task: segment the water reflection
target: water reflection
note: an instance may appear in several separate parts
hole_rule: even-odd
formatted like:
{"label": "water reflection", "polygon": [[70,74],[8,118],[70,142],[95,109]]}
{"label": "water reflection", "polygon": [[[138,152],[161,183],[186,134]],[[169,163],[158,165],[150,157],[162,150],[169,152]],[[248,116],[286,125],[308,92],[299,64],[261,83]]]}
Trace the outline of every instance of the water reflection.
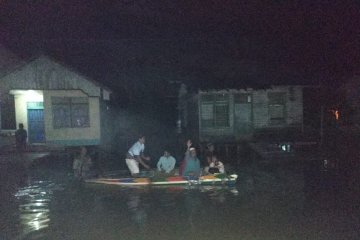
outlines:
{"label": "water reflection", "polygon": [[201,192],[206,192],[212,202],[223,203],[225,203],[226,200],[230,195],[237,196],[239,193],[236,187],[232,187],[214,186],[202,186],[200,189]]}
{"label": "water reflection", "polygon": [[[125,188],[114,186],[76,184],[62,177],[53,181],[35,181],[31,178],[25,183],[28,187],[19,188],[20,184],[15,185],[7,184],[11,191],[0,190],[0,198],[1,221],[0,239],[49,239],[53,240],[62,239],[90,240],[105,239],[156,239],[160,240],[175,239],[199,240],[228,239],[356,239],[359,212],[356,203],[351,202],[354,196],[340,198],[339,194],[330,188],[332,181],[327,177],[324,185],[318,175],[310,176],[313,181],[304,182],[311,186],[304,187],[303,180],[297,174],[280,171],[273,174],[258,171],[256,175],[250,175],[254,180],[250,182],[240,180],[233,189],[227,186],[205,186],[201,185],[181,186]],[[43,176],[36,175],[38,180]]]}
{"label": "water reflection", "polygon": [[140,189],[132,189],[128,192],[127,197],[128,197],[127,202],[127,206],[131,214],[131,218],[136,225],[142,226],[146,223],[147,219],[147,214],[145,208],[144,201],[143,203],[141,193],[144,192]]}
{"label": "water reflection", "polygon": [[49,227],[50,219],[49,212],[50,214],[50,209],[49,205],[51,201],[54,190],[58,190],[62,189],[61,186],[55,184],[49,181],[37,181],[26,187],[21,188],[16,192],[15,196],[19,202],[19,209],[20,223],[22,231],[22,236],[26,236],[34,232],[39,231],[38,235],[41,235],[41,231]]}

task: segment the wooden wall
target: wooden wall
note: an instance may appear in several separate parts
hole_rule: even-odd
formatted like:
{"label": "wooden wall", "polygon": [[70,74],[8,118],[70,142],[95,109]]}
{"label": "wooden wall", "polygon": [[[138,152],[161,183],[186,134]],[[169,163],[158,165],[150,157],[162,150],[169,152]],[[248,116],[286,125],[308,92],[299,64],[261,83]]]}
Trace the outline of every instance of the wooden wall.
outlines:
{"label": "wooden wall", "polygon": [[[197,111],[195,115],[192,108],[187,110],[186,115],[188,119],[183,125],[187,130],[187,132],[192,132],[197,131],[200,139],[204,141],[210,141],[214,139],[220,139],[223,141],[232,141],[251,137],[252,134],[258,131],[283,128],[294,128],[301,129],[303,122],[303,101],[302,86],[275,86],[268,89],[252,90],[254,89],[240,90],[201,91],[191,97],[187,96],[187,101],[197,104]],[[201,105],[201,94],[220,94],[222,93],[229,94],[229,126],[220,128],[202,127],[200,117]],[[248,133],[242,133],[236,129],[236,124],[234,104],[234,96],[240,93],[248,93],[251,97],[251,124],[252,130]],[[272,123],[269,119],[269,93],[280,93],[284,94],[285,114],[285,123],[277,124]],[[196,128],[193,126],[199,126]]]}

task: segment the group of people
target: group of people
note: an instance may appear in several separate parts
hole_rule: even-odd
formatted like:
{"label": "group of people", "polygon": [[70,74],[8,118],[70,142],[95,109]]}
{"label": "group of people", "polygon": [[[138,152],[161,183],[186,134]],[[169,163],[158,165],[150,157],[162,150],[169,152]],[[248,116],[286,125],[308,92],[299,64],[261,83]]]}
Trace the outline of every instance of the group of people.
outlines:
{"label": "group of people", "polygon": [[[164,149],[164,154],[160,157],[156,165],[157,169],[157,174],[163,176],[173,176],[178,174],[187,177],[196,178],[202,175],[206,175],[218,173],[225,173],[224,164],[219,159],[218,155],[215,153],[213,144],[209,142],[205,156],[207,165],[202,170],[199,158],[198,158],[196,149],[193,145],[192,141],[188,140],[186,144],[187,147],[183,161],[180,164],[178,171],[175,169],[176,159],[173,157],[168,149]],[[138,177],[140,172],[140,165],[146,169],[150,169],[149,163],[151,159],[150,157],[144,155],[145,145],[145,136],[141,136],[135,144],[133,144],[126,154],[125,162],[130,172],[133,177]],[[73,162],[73,166],[74,176],[79,179],[89,178],[90,174],[90,170],[93,164],[93,163],[90,157],[87,153],[86,147],[81,147],[79,152]]]}
{"label": "group of people", "polygon": [[[179,169],[179,174],[183,176],[194,177],[198,177],[203,174],[207,175],[217,173],[225,173],[224,165],[218,158],[218,156],[214,152],[214,145],[210,143],[208,146],[208,150],[206,154],[206,158],[208,164],[203,171],[200,165],[200,161],[197,155],[196,149],[194,148],[191,140],[187,140],[187,148],[184,159],[181,163]],[[130,172],[133,177],[137,177],[140,172],[139,165],[142,165],[146,169],[150,169],[148,162],[150,161],[150,157],[144,155],[145,145],[145,136],[141,136],[135,144],[128,150],[125,161]],[[175,169],[176,159],[173,157],[168,149],[166,149],[163,156],[161,156],[157,163],[157,170],[159,174],[170,176],[175,174]]]}

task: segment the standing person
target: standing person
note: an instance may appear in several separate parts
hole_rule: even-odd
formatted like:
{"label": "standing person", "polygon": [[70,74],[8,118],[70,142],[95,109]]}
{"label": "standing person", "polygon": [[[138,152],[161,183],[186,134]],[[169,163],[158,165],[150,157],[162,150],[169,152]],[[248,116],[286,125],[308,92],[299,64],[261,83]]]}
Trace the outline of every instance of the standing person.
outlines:
{"label": "standing person", "polygon": [[174,157],[172,156],[168,150],[165,150],[163,156],[161,156],[157,164],[157,168],[159,172],[162,172],[168,175],[173,175],[174,173],[174,169],[176,161]]}
{"label": "standing person", "polygon": [[200,163],[199,158],[198,160],[196,150],[193,146],[192,148],[192,144],[191,140],[188,140],[187,143],[187,150],[185,154],[184,167],[182,171],[182,175],[185,176],[195,177],[195,178],[199,177],[201,172]]}
{"label": "standing person", "polygon": [[16,147],[18,151],[22,151],[26,149],[27,136],[27,132],[24,128],[24,127],[23,123],[19,123],[19,128],[15,133]]}
{"label": "standing person", "polygon": [[81,147],[80,152],[80,154],[74,159],[73,166],[74,176],[79,179],[87,178],[89,176],[91,165],[92,167],[92,161],[90,157],[87,153],[87,148],[85,147]]}
{"label": "standing person", "polygon": [[144,153],[145,145],[145,136],[141,136],[137,142],[128,150],[125,161],[129,169],[132,176],[134,177],[138,176],[139,172],[139,163],[144,167],[147,169],[151,169],[150,168],[143,160],[150,161],[150,157],[144,156],[143,151]]}

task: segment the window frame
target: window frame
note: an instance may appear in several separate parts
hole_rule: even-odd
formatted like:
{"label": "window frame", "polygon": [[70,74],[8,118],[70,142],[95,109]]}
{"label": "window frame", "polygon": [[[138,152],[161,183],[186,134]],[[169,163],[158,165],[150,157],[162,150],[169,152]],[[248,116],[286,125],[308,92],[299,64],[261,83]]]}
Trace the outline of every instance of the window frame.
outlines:
{"label": "window frame", "polygon": [[[287,96],[286,92],[269,92],[268,95],[268,120],[270,125],[282,125],[286,124],[287,115],[286,96]],[[282,117],[272,117],[272,114],[273,108],[282,108],[279,110],[274,110],[275,114],[276,112],[280,112],[282,113]]]}
{"label": "window frame", "polygon": [[[86,128],[90,127],[89,101],[88,97],[62,97],[53,96],[51,99],[52,110],[53,122],[53,129],[76,128]],[[77,115],[80,115],[74,109],[84,107],[86,108],[80,116],[84,119],[82,124],[77,125],[74,121]],[[64,117],[65,121],[61,122],[57,125],[56,119],[62,118],[64,113],[58,113],[57,110],[63,110],[67,116]]]}
{"label": "window frame", "polygon": [[[217,94],[201,94],[200,99],[200,117],[201,127],[204,128],[220,129],[229,128],[231,127],[230,118],[230,96],[231,95],[227,94],[215,93]],[[205,118],[204,120],[204,106],[208,107],[207,108],[211,109],[211,113],[209,119]],[[222,119],[217,116],[221,114],[221,108],[223,107],[224,109],[224,114],[222,114],[225,117]],[[227,115],[225,114],[227,111]],[[210,112],[210,110],[207,111]],[[224,124],[221,123],[226,123]]]}

